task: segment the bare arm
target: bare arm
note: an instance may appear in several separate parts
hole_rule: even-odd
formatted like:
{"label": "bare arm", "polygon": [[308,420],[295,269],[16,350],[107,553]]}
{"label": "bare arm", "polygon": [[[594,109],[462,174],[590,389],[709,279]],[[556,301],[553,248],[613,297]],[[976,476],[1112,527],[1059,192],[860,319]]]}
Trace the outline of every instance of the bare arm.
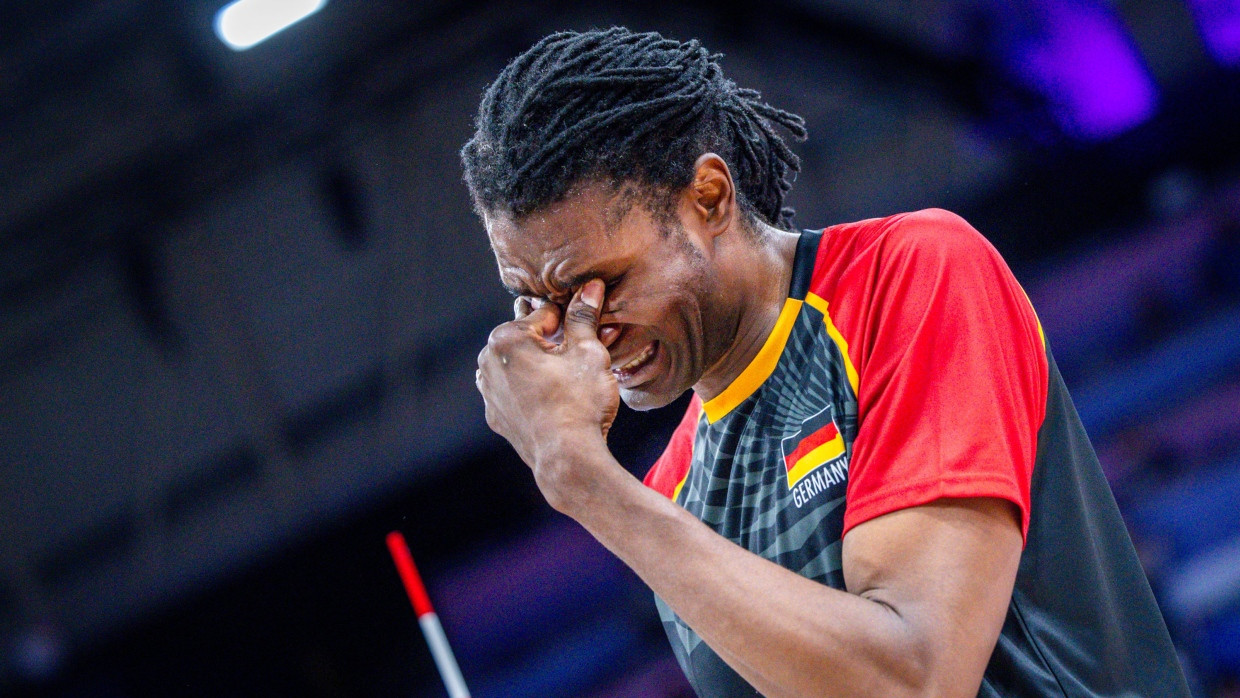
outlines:
{"label": "bare arm", "polygon": [[[632,478],[616,465],[613,482],[596,490],[598,496],[557,503],[642,577],[715,651],[757,689],[770,696],[975,695],[1005,616],[1022,547],[1015,505],[995,499],[941,500],[930,505],[898,511],[855,527],[844,540],[843,563],[848,592],[838,591],[798,575],[733,544],[706,527],[687,512]],[[611,458],[598,451],[574,456],[573,470],[597,467],[580,461]]]}
{"label": "bare arm", "polygon": [[564,344],[553,348],[540,337],[559,320],[553,305],[497,331],[479,359],[478,385],[487,401],[487,421],[517,448],[551,505],[574,518],[642,577],[726,662],[763,693],[773,696],[970,696],[975,695],[1005,617],[1021,551],[1021,535],[1015,505],[994,499],[953,499],[895,512],[856,526],[843,541],[843,567],[848,591],[836,590],[800,576],[735,545],[629,475],[608,452],[603,437],[615,413],[616,398],[607,396],[607,352],[595,338],[590,309],[580,303],[580,292],[566,312]]}

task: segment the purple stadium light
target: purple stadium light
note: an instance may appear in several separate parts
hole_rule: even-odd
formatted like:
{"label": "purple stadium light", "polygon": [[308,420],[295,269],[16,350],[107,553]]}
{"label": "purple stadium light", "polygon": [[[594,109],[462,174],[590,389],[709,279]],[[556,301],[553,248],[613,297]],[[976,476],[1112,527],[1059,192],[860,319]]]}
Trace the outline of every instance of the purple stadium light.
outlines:
{"label": "purple stadium light", "polygon": [[1189,5],[1197,23],[1199,32],[1208,51],[1223,65],[1240,65],[1240,0],[1189,0]]}
{"label": "purple stadium light", "polygon": [[1027,7],[1040,21],[1016,34],[1006,53],[1010,70],[1048,100],[1053,116],[1067,134],[1086,140],[1101,140],[1116,136],[1142,123],[1152,115],[1156,106],[1156,89],[1135,48],[1117,18],[1104,6],[1083,0],[1042,0]]}

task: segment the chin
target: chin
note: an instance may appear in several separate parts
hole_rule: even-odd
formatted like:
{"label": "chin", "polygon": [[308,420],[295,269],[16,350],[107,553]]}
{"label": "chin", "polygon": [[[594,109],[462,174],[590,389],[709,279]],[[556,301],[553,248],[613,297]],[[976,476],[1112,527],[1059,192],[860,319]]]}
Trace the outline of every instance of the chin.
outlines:
{"label": "chin", "polygon": [[630,408],[637,411],[646,411],[664,407],[676,400],[684,391],[677,393],[658,393],[648,392],[640,388],[631,390],[621,388],[620,393],[621,400]]}

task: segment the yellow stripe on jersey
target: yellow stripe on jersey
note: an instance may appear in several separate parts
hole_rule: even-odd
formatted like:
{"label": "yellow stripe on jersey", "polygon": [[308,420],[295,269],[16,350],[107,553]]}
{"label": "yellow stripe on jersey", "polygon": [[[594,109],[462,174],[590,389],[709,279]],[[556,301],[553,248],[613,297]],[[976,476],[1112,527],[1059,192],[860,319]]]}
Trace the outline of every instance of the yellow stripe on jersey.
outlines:
{"label": "yellow stripe on jersey", "polygon": [[806,297],[806,303],[821,312],[824,317],[824,321],[828,335],[834,341],[842,356],[849,384],[853,391],[854,396],[859,395],[858,390],[859,380],[857,371],[850,357],[847,342],[833,322],[828,311],[828,302],[816,294],[808,293]]}
{"label": "yellow stripe on jersey", "polygon": [[786,344],[802,304],[800,300],[789,298],[785,302],[774,328],[754,358],[733,382],[718,395],[703,404],[703,410],[710,422],[714,423],[727,414],[756,391],[774,370]]}
{"label": "yellow stripe on jersey", "polygon": [[1043,348],[1046,348],[1046,340],[1043,328],[1035,308],[1033,306],[1032,302],[1024,288],[1018,284],[1017,284],[1025,298],[1034,317],[1038,332]]}
{"label": "yellow stripe on jersey", "polygon": [[788,484],[790,488],[816,468],[825,463],[842,455],[845,451],[843,436],[837,433],[836,437],[820,445],[799,459],[787,473]]}
{"label": "yellow stripe on jersey", "polygon": [[689,473],[693,468],[688,468],[683,476],[674,488],[671,499],[672,502],[677,502],[681,491],[687,481]]}

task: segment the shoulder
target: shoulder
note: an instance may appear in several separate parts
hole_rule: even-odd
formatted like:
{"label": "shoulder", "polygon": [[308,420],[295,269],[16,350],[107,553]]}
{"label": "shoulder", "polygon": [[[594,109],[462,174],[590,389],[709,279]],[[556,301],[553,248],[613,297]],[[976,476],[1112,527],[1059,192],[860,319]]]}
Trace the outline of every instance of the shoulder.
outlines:
{"label": "shoulder", "polygon": [[831,226],[824,229],[811,282],[812,289],[819,295],[831,296],[838,289],[870,285],[874,275],[885,269],[897,269],[911,266],[940,268],[957,266],[983,259],[997,262],[1000,258],[998,252],[980,233],[961,216],[943,209],[931,208]]}
{"label": "shoulder", "polygon": [[910,252],[929,253],[946,259],[998,255],[992,245],[971,225],[957,214],[941,209],[925,209],[896,217],[885,228],[884,243],[894,252]]}
{"label": "shoulder", "polygon": [[957,214],[937,208],[925,209],[823,228],[822,238],[811,280],[811,290],[827,299],[838,291],[872,283],[874,274],[911,267],[944,269],[957,268],[983,260],[988,265],[1003,262],[998,252],[986,238]]}
{"label": "shoulder", "polygon": [[961,216],[943,209],[931,208],[827,228],[826,234],[842,237],[841,242],[851,242],[859,251],[873,247],[881,248],[875,251],[890,253],[927,252],[951,256],[993,252],[993,248],[987,240]]}

